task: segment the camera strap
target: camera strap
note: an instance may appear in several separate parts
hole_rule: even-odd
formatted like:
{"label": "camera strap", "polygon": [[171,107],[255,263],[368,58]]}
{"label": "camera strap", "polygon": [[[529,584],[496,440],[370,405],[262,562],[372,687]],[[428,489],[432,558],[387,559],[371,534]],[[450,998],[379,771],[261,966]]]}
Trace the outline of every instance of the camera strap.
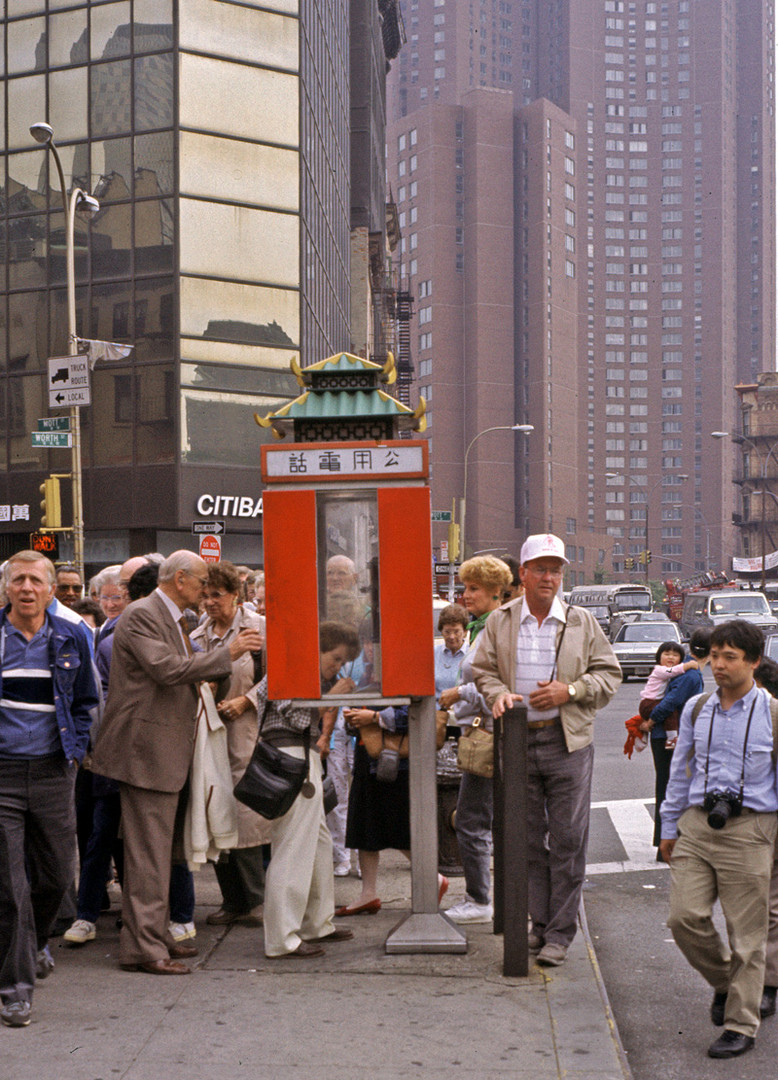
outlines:
{"label": "camera strap", "polygon": [[[745,769],[745,765],[749,733],[757,698],[755,694],[750,710],[745,733],[741,766],[741,772],[739,794],[739,799],[742,805],[744,791]],[[713,707],[709,729],[705,766],[704,797],[707,797],[708,784],[709,759],[713,728],[719,703],[715,703]]]}

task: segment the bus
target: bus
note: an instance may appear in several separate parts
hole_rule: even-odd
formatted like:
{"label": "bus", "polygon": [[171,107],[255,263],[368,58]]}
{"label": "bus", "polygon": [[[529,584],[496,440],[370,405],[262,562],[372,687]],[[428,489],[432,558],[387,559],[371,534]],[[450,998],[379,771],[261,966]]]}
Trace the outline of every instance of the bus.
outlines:
{"label": "bus", "polygon": [[625,583],[620,584],[575,586],[571,591],[569,604],[591,609],[607,636],[612,617],[628,612],[651,612],[653,608],[653,599],[651,589],[645,585]]}

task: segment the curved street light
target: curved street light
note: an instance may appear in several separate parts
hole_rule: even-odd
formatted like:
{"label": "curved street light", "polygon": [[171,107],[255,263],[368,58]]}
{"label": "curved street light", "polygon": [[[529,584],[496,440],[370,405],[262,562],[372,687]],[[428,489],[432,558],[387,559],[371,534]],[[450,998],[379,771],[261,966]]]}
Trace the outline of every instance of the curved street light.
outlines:
{"label": "curved street light", "polygon": [[[30,126],[30,133],[35,141],[51,151],[58,173],[63,210],[65,218],[68,334],[68,354],[75,357],[78,353],[78,342],[76,328],[75,276],[74,253],[75,213],[80,210],[93,214],[99,211],[100,206],[97,200],[79,187],[74,187],[68,196],[62,163],[54,138],[53,128],[48,123],[38,122]],[[70,424],[72,435],[72,487],[73,509],[74,561],[82,579],[84,575],[84,530],[82,484],[80,417],[79,406],[70,407]]]}
{"label": "curved street light", "polygon": [[466,449],[464,460],[464,476],[463,495],[460,505],[460,522],[462,555],[466,554],[466,507],[468,476],[468,461],[470,452],[476,441],[489,432],[500,431],[513,431],[529,435],[534,431],[534,425],[528,424],[515,424],[513,425],[499,425],[490,427],[479,432],[472,438]]}
{"label": "curved street light", "polygon": [[[650,550],[649,543],[649,509],[651,496],[657,488],[667,483],[671,476],[664,475],[650,488],[629,474],[611,473],[605,473],[606,479],[615,479],[620,477],[628,481],[646,492],[644,541],[645,563],[645,574],[646,584],[649,580],[649,563],[648,554]],[[689,479],[689,474],[680,473],[675,475],[676,479],[683,481]]]}

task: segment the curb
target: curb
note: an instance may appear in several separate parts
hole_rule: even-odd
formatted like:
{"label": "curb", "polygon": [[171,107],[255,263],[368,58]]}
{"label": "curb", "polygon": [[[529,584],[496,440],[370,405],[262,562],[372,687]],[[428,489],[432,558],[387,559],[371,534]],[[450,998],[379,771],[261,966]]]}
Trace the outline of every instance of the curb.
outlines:
{"label": "curb", "polygon": [[586,948],[604,1008],[606,1020],[619,1062],[625,1080],[634,1080],[628,1058],[621,1039],[593,944],[590,936],[584,903],[582,897],[579,909],[579,921]]}

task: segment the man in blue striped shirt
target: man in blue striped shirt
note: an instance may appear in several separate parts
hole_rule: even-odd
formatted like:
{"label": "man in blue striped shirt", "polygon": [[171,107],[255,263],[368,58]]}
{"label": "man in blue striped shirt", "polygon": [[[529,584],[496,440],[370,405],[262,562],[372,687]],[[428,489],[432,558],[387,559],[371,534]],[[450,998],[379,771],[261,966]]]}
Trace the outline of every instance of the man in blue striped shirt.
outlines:
{"label": "man in blue striped shirt", "polygon": [[[665,799],[661,807],[661,853],[671,870],[670,916],[667,922],[682,953],[715,990],[710,1019],[725,1030],[708,1048],[709,1057],[732,1058],[752,1049],[758,1028],[765,964],[769,887],[778,822],[778,784],[769,694],[755,685],[754,672],[761,659],[764,638],[759,628],[743,620],[733,620],[715,627],[710,638],[711,671],[718,687],[715,693],[691,698],[683,710]],[[729,946],[722,941],[712,921],[712,905],[719,898],[729,931]]]}
{"label": "man in blue striped shirt", "polygon": [[0,1020],[9,1027],[28,1026],[35,978],[47,976],[54,964],[41,962],[51,925],[74,874],[75,832],[74,778],[88,742],[91,709],[99,702],[88,643],[71,623],[47,612],[54,593],[55,575],[51,561],[30,550],[13,555],[3,567],[3,584],[9,603],[0,615]]}

